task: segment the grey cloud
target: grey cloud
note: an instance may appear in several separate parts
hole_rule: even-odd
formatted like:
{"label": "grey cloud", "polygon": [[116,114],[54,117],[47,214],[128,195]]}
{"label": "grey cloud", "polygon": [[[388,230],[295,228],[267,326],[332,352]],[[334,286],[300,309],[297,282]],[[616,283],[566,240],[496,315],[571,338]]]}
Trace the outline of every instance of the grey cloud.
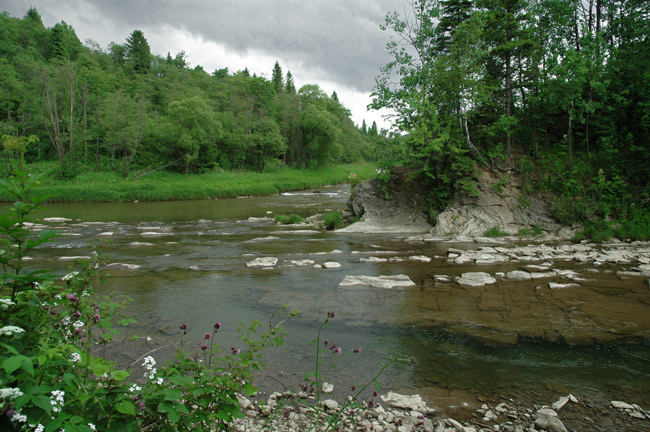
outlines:
{"label": "grey cloud", "polygon": [[[166,25],[182,29],[202,38],[220,43],[235,51],[258,50],[270,56],[302,63],[324,74],[315,79],[333,81],[364,92],[370,91],[380,67],[389,61],[385,48],[389,35],[378,28],[386,13],[403,8],[404,0],[187,0],[83,0],[32,0],[32,4],[40,11],[44,18],[65,10],[80,10],[82,5],[91,10],[96,10],[103,20],[111,21],[114,27],[127,35],[131,30]],[[18,17],[25,13],[27,9],[14,12]],[[56,21],[66,20],[66,16],[60,16]],[[70,7],[65,9],[60,6],[67,3]]]}

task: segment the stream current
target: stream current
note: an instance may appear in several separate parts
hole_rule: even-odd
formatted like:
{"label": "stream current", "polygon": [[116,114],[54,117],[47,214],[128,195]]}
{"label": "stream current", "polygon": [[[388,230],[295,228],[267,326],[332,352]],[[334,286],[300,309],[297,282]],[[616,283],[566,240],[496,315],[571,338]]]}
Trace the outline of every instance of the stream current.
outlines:
{"label": "stream current", "polygon": [[[66,274],[74,257],[89,256],[94,248],[100,248],[109,276],[95,288],[99,295],[126,295],[132,299],[125,312],[136,320],[113,345],[109,355],[124,367],[152,349],[159,363],[175,353],[169,345],[179,340],[181,323],[187,323],[186,349],[197,349],[216,321],[224,324],[215,340],[229,353],[231,345],[239,345],[237,327],[242,320],[278,321],[282,304],[302,312],[284,325],[289,335],[285,345],[265,352],[267,367],[256,383],[265,391],[295,390],[315,365],[316,347],[312,342],[328,311],[336,313],[322,337],[336,343],[346,352],[327,380],[335,386],[335,395],[344,396],[352,384],[365,384],[381,367],[381,363],[391,355],[415,359],[415,365],[394,364],[377,380],[383,392],[418,393],[443,411],[476,409],[484,398],[503,396],[525,398],[534,403],[549,404],[567,393],[602,400],[624,400],[647,407],[650,403],[650,343],[647,339],[573,344],[545,338],[521,338],[513,343],[503,343],[458,329],[457,323],[471,321],[471,314],[460,316],[448,307],[426,307],[434,275],[458,276],[465,271],[477,271],[476,266],[448,263],[447,249],[477,247],[473,244],[404,241],[407,236],[329,232],[308,227],[278,225],[272,219],[275,214],[297,214],[304,217],[345,208],[349,186],[336,186],[266,197],[172,202],[93,204],[48,204],[36,215],[63,235],[31,254],[35,264]],[[407,275],[416,286],[408,288],[379,288],[339,285],[346,275]],[[648,296],[647,282],[638,278],[624,282],[624,290]],[[259,257],[278,257],[278,264],[269,269],[250,267],[246,264]],[[621,285],[602,272],[595,283],[602,290]],[[516,270],[517,264],[490,265],[490,272]],[[367,262],[369,257],[391,257],[388,262]],[[324,269],[325,262],[339,262],[340,268]],[[144,336],[136,341],[119,342],[132,335]],[[430,257],[430,262],[411,260],[411,256]],[[494,310],[495,323],[504,312]],[[361,348],[361,355],[352,353],[352,348]],[[70,219],[60,222],[50,216]],[[641,311],[650,314],[647,303]]]}

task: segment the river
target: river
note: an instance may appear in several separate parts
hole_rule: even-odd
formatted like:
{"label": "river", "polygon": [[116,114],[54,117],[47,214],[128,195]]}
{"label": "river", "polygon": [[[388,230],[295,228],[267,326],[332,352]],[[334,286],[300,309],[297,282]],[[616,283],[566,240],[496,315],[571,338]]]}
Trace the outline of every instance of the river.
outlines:
{"label": "river", "polygon": [[[101,269],[110,276],[95,288],[100,295],[126,295],[132,299],[125,312],[137,320],[112,347],[109,355],[124,367],[152,349],[160,361],[174,353],[170,345],[179,339],[181,322],[188,324],[187,347],[198,348],[216,320],[223,324],[216,341],[228,350],[237,344],[237,327],[242,320],[277,320],[283,304],[302,312],[284,325],[289,335],[285,346],[266,352],[268,368],[257,380],[263,390],[295,390],[315,365],[315,336],[328,311],[336,313],[323,336],[347,351],[329,378],[339,396],[345,394],[351,384],[362,384],[373,377],[386,359],[393,355],[415,359],[415,365],[394,364],[377,380],[383,390],[423,394],[430,404],[457,415],[467,414],[486,398],[501,396],[520,397],[547,404],[568,393],[600,400],[619,399],[650,406],[650,345],[647,338],[622,338],[618,340],[569,343],[562,338],[530,336],[506,341],[471,330],[476,314],[462,305],[471,301],[471,289],[459,290],[455,283],[436,284],[435,275],[457,276],[466,271],[475,271],[476,265],[449,263],[448,248],[465,249],[476,245],[435,242],[415,242],[390,234],[346,234],[273,223],[274,214],[297,214],[304,217],[344,208],[349,192],[349,186],[334,186],[321,189],[266,197],[173,202],[93,204],[47,204],[37,215],[64,235],[33,253],[34,263],[66,274],[73,256],[84,257],[98,247],[107,265]],[[592,275],[591,290],[609,297],[583,296],[581,302],[595,308],[607,308],[612,299],[626,298],[621,314],[649,314],[647,281],[641,278],[620,279],[612,269]],[[504,328],[528,326],[544,317],[526,306],[519,318],[514,311],[479,306],[480,319],[492,324],[504,322]],[[416,284],[412,287],[392,289],[339,285],[346,275],[406,275]],[[520,297],[538,299],[544,290],[527,282],[505,282],[495,285],[517,303],[511,292],[521,291]],[[247,267],[257,257],[278,257],[278,264],[269,269]],[[521,263],[505,263],[490,267],[491,272],[506,272],[521,267]],[[585,265],[561,263],[562,268],[587,272]],[[322,268],[324,262],[339,262],[340,268]],[[132,334],[144,337],[135,341],[121,341]],[[50,216],[70,219],[59,223]],[[553,316],[553,311],[543,310],[543,316]],[[443,306],[443,298],[449,299],[449,307]],[[350,351],[361,347],[361,355]]]}

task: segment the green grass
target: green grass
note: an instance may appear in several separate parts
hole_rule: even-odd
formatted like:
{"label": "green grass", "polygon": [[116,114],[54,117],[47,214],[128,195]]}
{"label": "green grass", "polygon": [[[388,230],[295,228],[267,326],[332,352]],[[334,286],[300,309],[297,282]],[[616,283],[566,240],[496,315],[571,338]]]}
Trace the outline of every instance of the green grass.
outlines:
{"label": "green grass", "polygon": [[276,223],[277,222],[278,222],[282,224],[295,224],[301,222],[305,220],[304,218],[298,215],[294,214],[288,215],[279,214],[275,216]]}
{"label": "green grass", "polygon": [[536,236],[540,236],[543,232],[542,226],[536,225],[533,227],[523,228],[518,231],[517,235],[521,237]]}
{"label": "green grass", "polygon": [[341,212],[330,212],[332,213],[327,213],[323,214],[324,223],[326,228],[326,229],[331,230],[338,229],[341,225]]}
{"label": "green grass", "polygon": [[492,227],[483,233],[485,237],[502,237],[510,235],[506,232],[502,231],[497,227]]}
{"label": "green grass", "polygon": [[[63,202],[102,202],[188,200],[270,195],[292,190],[315,188],[330,184],[347,183],[352,172],[364,180],[376,176],[376,166],[372,164],[353,164],[339,165],[307,170],[285,169],[267,173],[222,171],[193,175],[185,175],[162,171],[149,174],[136,180],[122,178],[118,173],[87,171],[70,180],[54,179],[52,173],[56,171],[56,164],[49,163],[33,164],[27,168],[28,172],[45,174],[39,189],[41,195],[48,196],[50,201]],[[0,190],[0,201],[9,201],[9,196]]]}

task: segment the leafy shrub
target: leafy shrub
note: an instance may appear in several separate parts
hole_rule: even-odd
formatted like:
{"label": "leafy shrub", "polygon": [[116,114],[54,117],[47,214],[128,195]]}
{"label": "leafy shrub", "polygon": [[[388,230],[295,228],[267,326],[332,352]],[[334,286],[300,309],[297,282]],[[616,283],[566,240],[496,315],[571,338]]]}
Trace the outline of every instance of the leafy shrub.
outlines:
{"label": "leafy shrub", "polygon": [[506,232],[502,231],[497,227],[492,227],[483,233],[485,237],[502,237],[510,235]]}
{"label": "leafy shrub", "polygon": [[283,224],[296,224],[301,222],[305,220],[305,219],[300,216],[295,214],[287,215],[278,214],[275,217],[276,222]]}
{"label": "leafy shrub", "polygon": [[341,212],[335,212],[327,213],[323,214],[324,225],[327,230],[333,230],[339,228],[341,225]]}

